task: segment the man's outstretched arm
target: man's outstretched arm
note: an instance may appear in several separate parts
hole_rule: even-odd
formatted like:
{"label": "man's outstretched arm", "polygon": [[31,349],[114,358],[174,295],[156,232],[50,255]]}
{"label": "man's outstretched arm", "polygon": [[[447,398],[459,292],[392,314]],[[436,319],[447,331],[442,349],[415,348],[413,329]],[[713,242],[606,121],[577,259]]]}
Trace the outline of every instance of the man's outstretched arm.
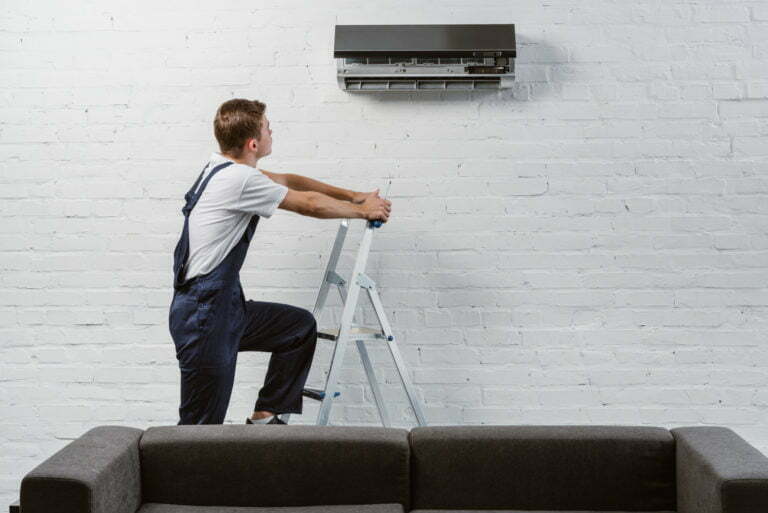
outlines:
{"label": "man's outstretched arm", "polygon": [[259,170],[274,181],[296,191],[311,191],[318,192],[339,200],[354,202],[356,203],[361,202],[368,193],[362,193],[338,187],[301,175],[289,173],[274,173],[264,170]]}
{"label": "man's outstretched arm", "polygon": [[292,211],[304,215],[319,218],[364,218],[370,220],[379,220],[387,222],[391,209],[391,202],[376,195],[367,196],[361,203],[357,204],[337,199],[316,191],[299,191],[288,189],[283,201],[279,204],[279,208]]}

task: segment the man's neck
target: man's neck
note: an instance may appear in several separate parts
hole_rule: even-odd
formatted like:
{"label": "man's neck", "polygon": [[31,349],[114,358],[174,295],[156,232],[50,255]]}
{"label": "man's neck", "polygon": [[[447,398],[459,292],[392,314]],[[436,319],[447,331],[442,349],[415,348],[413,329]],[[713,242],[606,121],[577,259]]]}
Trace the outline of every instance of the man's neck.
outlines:
{"label": "man's neck", "polygon": [[241,158],[237,158],[225,153],[221,153],[222,156],[235,162],[246,165],[256,168],[258,161],[253,155],[247,155]]}

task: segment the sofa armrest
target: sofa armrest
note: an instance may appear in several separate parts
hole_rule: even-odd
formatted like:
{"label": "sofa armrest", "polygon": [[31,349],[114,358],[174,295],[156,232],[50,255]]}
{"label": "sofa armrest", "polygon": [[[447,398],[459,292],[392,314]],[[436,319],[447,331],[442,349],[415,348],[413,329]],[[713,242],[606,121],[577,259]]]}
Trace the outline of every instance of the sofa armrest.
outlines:
{"label": "sofa armrest", "polygon": [[139,450],[139,442],[144,430],[123,426],[98,426],[88,431],[58,451],[29,472],[22,479],[20,493],[21,512],[28,513],[135,513],[141,504],[141,484]]}
{"label": "sofa armrest", "polygon": [[729,428],[717,426],[676,427],[670,430],[675,438],[676,452],[677,512],[682,513],[755,513],[768,511],[768,458]]}

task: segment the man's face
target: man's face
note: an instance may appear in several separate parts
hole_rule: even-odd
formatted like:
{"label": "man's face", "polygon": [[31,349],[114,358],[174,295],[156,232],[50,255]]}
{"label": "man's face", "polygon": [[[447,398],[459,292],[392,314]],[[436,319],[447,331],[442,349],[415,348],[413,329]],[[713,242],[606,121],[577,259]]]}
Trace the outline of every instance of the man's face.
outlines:
{"label": "man's face", "polygon": [[265,114],[262,122],[260,138],[258,141],[254,140],[258,147],[257,154],[257,159],[272,153],[272,131],[268,119]]}

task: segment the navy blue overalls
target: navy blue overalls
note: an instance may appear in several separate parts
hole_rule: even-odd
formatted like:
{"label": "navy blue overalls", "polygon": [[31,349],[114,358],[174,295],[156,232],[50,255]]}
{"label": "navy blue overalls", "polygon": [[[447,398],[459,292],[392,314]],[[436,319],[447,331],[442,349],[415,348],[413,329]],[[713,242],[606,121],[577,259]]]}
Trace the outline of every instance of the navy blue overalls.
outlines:
{"label": "navy blue overalls", "polygon": [[230,161],[213,168],[196,193],[195,191],[205,172],[205,167],[185,198],[183,231],[174,251],[174,293],[169,312],[169,327],[176,349],[176,355],[181,373],[181,399],[178,424],[222,424],[230,400],[238,351],[263,351],[272,352],[264,386],[260,391],[254,409],[281,413],[302,413],[302,390],[311,365],[316,343],[316,323],[313,314],[305,309],[289,305],[245,299],[239,274],[260,216],[253,215],[242,237],[221,263],[208,273],[186,280],[186,268],[189,252],[189,215],[203,193],[209,181],[219,172],[234,163]]}

